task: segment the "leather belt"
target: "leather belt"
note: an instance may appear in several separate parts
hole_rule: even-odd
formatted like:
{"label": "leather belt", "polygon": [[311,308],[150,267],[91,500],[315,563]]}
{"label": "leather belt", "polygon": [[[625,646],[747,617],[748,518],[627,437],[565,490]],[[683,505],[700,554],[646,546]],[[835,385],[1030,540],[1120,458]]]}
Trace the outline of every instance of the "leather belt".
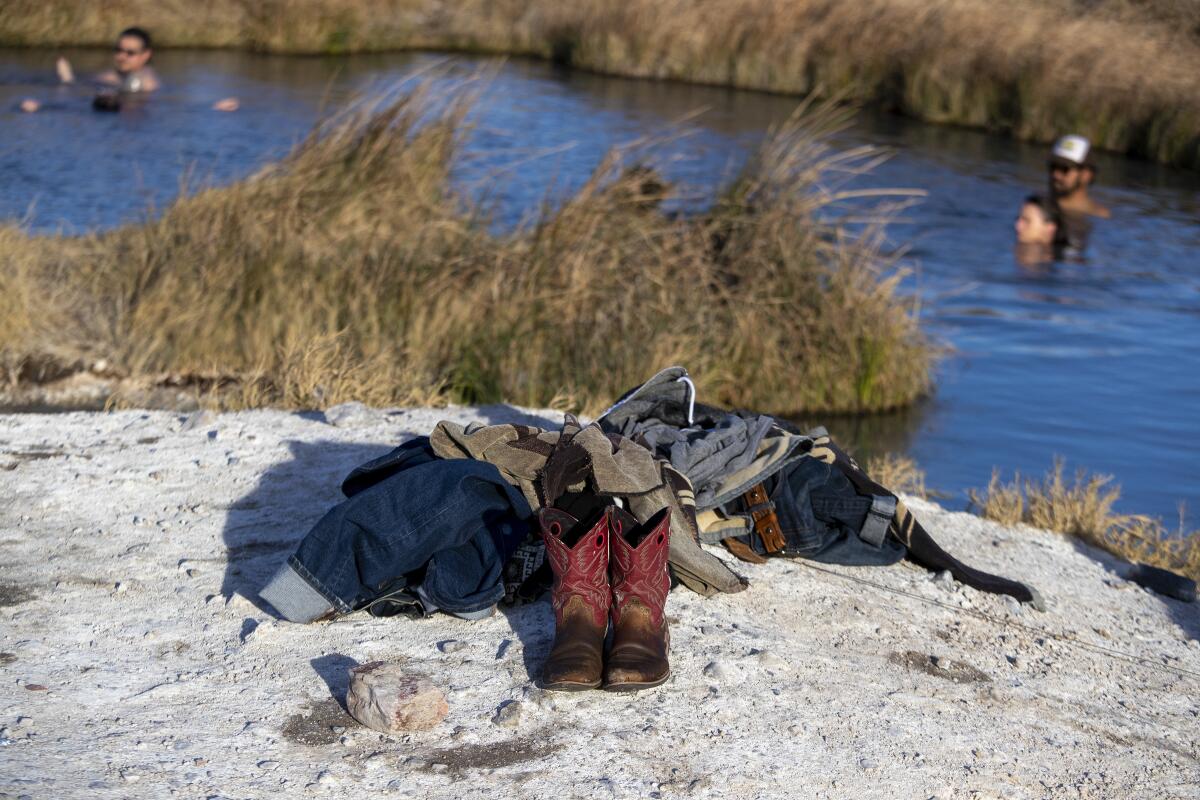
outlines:
{"label": "leather belt", "polygon": [[763,484],[759,483],[752,487],[743,495],[743,499],[747,505],[753,521],[755,531],[761,540],[767,553],[772,554],[783,551],[787,545],[784,537],[773,505],[770,501]]}

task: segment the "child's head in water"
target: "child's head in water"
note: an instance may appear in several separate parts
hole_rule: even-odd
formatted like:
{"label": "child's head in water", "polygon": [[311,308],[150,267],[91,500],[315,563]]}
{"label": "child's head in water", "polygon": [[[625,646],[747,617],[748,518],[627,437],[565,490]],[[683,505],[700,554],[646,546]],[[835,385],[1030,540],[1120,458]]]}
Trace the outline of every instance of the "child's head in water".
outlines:
{"label": "child's head in water", "polygon": [[1020,209],[1019,215],[1015,223],[1016,240],[1018,244],[1051,247],[1055,244],[1060,227],[1059,214],[1052,202],[1043,196],[1034,194],[1026,197]]}

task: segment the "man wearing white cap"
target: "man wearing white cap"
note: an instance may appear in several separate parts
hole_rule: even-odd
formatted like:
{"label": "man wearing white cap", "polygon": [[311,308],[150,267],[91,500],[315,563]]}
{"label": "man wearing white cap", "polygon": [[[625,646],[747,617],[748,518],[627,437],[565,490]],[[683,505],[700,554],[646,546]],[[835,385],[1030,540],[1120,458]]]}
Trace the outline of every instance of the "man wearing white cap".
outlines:
{"label": "man wearing white cap", "polygon": [[1092,228],[1091,217],[1108,218],[1112,215],[1110,211],[1089,196],[1088,189],[1096,176],[1096,168],[1091,158],[1089,139],[1078,135],[1068,135],[1060,138],[1054,145],[1048,165],[1051,194],[1064,222],[1060,231],[1060,243],[1070,251],[1081,253],[1085,248]]}

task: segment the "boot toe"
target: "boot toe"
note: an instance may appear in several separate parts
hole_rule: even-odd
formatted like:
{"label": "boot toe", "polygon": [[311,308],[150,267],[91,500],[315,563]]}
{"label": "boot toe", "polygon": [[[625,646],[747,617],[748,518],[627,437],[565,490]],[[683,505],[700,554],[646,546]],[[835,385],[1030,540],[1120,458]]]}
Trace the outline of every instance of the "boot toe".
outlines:
{"label": "boot toe", "polygon": [[602,655],[603,633],[584,640],[567,640],[557,645],[544,665],[542,675],[542,686],[547,689],[568,690],[595,688],[601,686],[602,670]]}
{"label": "boot toe", "polygon": [[604,688],[611,691],[630,691],[657,686],[665,682],[670,676],[669,664],[664,660],[654,660],[640,663],[610,663],[605,671]]}
{"label": "boot toe", "polygon": [[546,666],[543,671],[542,678],[542,689],[568,691],[598,688],[601,684],[600,670],[593,665],[578,663],[562,663]]}

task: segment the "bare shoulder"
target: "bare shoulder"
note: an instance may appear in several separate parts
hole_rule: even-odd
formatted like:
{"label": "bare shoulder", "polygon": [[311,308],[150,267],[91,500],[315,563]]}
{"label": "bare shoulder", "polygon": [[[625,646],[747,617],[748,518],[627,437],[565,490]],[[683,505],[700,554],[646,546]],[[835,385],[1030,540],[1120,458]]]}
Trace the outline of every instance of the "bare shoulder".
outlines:
{"label": "bare shoulder", "polygon": [[141,79],[144,91],[150,91],[155,90],[161,87],[161,82],[157,73],[152,67],[145,67],[138,72],[140,80]]}

